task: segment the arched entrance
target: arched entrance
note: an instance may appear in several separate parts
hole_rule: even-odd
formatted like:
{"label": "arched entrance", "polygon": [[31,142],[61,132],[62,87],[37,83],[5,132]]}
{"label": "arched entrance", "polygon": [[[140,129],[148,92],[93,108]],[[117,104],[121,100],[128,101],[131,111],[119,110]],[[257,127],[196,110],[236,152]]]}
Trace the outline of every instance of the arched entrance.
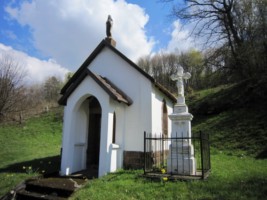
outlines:
{"label": "arched entrance", "polygon": [[98,174],[99,164],[100,144],[101,121],[102,111],[100,104],[96,98],[92,96],[93,97],[89,97],[89,118],[88,137],[87,146],[86,167],[89,172],[94,174],[96,177]]}

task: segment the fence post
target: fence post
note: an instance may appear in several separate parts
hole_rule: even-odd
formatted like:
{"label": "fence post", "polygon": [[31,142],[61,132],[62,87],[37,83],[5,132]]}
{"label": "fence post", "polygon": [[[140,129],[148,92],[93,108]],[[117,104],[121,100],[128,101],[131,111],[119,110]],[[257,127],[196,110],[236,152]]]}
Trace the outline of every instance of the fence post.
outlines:
{"label": "fence post", "polygon": [[203,150],[203,135],[201,131],[200,132],[200,144],[201,158],[201,165],[202,175],[202,179],[204,179],[204,165]]}
{"label": "fence post", "polygon": [[144,131],[144,174],[146,174],[146,131]]}
{"label": "fence post", "polygon": [[163,168],[164,166],[164,154],[162,153],[164,153],[163,138],[163,134],[160,134],[160,168]]}
{"label": "fence post", "polygon": [[209,134],[207,134],[208,150],[209,160],[209,170],[211,170],[211,166],[210,155],[210,143]]}

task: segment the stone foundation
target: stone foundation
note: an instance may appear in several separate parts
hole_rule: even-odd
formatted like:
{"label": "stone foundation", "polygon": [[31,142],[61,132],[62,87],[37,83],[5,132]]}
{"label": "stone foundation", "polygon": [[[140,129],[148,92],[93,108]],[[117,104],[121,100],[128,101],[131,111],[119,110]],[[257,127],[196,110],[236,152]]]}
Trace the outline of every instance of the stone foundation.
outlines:
{"label": "stone foundation", "polygon": [[[132,151],[124,151],[123,160],[123,165],[124,169],[142,169],[144,166],[144,152]],[[158,151],[156,152],[147,152],[146,155],[146,164],[148,168],[152,168],[153,166],[157,166],[164,165],[164,160],[167,160],[169,151],[168,150],[164,150],[163,152]]]}
{"label": "stone foundation", "polygon": [[123,165],[124,169],[142,169],[144,166],[144,152],[134,151],[124,151],[123,156]]}

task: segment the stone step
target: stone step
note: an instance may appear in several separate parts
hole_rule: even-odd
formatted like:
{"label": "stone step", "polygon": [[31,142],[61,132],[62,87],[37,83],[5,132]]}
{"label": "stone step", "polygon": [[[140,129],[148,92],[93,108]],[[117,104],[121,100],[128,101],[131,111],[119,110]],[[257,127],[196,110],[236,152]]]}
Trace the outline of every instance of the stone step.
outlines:
{"label": "stone step", "polygon": [[44,178],[27,180],[25,189],[21,190],[17,192],[17,199],[21,200],[26,199],[67,199],[73,192],[81,187],[86,181],[86,180],[78,178],[64,177],[65,178],[59,177],[52,177],[48,178]]}
{"label": "stone step", "polygon": [[68,198],[56,196],[58,195],[55,193],[53,195],[53,193],[49,195],[47,194],[40,193],[34,192],[30,191],[32,192],[23,189],[23,190],[18,191],[16,196],[16,200],[67,200]]}

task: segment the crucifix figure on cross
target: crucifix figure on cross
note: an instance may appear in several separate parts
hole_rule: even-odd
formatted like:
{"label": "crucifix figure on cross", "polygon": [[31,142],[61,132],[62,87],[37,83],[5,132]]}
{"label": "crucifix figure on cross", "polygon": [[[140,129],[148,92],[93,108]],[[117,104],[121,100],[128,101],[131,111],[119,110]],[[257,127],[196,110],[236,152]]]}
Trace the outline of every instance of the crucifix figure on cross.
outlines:
{"label": "crucifix figure on cross", "polygon": [[183,79],[186,80],[190,78],[191,76],[192,75],[188,72],[184,73],[184,71],[182,67],[180,65],[178,68],[177,74],[172,75],[171,78],[173,81],[177,81],[176,83],[178,90],[178,97],[180,96],[184,97],[184,84]]}

